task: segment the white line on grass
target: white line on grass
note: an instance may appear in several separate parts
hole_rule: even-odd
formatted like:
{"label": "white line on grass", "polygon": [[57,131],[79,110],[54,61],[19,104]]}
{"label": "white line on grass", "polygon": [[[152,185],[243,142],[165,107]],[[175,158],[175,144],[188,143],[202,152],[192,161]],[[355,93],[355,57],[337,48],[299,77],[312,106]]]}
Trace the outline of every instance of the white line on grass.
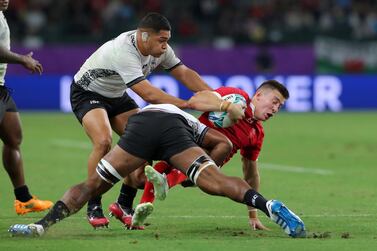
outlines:
{"label": "white line on grass", "polygon": [[65,139],[54,139],[50,141],[51,144],[55,146],[67,148],[84,149],[91,149],[92,147],[90,144],[90,143],[77,140]]}
{"label": "white line on grass", "polygon": [[[248,217],[245,215],[241,215],[237,216],[233,215],[217,215],[219,216],[213,215],[178,215],[174,216],[170,215],[159,215],[158,218],[162,218],[183,219],[194,219],[209,218],[213,218],[234,219],[243,219]],[[305,218],[329,218],[327,217],[335,218],[362,217],[373,217],[376,215],[374,214],[322,214],[302,215],[301,214],[298,216]],[[86,217],[77,216],[73,216],[72,219],[86,219]],[[152,216],[148,217],[149,218],[154,218],[153,214]]]}
{"label": "white line on grass", "polygon": [[[213,215],[206,215],[208,216],[200,215],[183,215],[179,216],[158,216],[158,218],[247,218],[247,216],[240,216],[222,215],[217,216]],[[373,214],[343,214],[335,215],[321,214],[317,214],[315,215],[298,215],[301,217],[317,218],[322,217],[320,218],[333,217],[369,217],[376,216]],[[153,216],[149,217],[152,218],[153,218]]]}
{"label": "white line on grass", "polygon": [[287,172],[302,173],[308,173],[322,175],[331,175],[335,172],[329,170],[317,168],[312,168],[293,166],[285,165],[266,163],[261,163],[261,168],[263,169],[267,169],[281,171]]}

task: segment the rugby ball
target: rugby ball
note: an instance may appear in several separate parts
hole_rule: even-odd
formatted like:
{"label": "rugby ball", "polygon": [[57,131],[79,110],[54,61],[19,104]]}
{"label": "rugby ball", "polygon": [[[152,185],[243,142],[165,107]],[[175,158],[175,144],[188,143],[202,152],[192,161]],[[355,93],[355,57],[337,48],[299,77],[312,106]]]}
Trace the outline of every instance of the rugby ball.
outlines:
{"label": "rugby ball", "polygon": [[[213,123],[216,127],[222,128],[226,128],[232,126],[234,123],[229,117],[227,112],[209,112],[208,116],[208,120]],[[228,101],[233,103],[234,104],[239,104],[246,108],[246,100],[242,95],[238,94],[229,94],[221,97],[224,101]]]}

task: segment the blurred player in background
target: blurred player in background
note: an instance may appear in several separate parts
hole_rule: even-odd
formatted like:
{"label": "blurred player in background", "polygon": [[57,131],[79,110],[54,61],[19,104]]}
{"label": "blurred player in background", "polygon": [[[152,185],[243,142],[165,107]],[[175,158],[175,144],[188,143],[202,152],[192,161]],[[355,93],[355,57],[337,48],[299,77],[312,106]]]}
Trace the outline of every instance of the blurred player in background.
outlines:
{"label": "blurred player in background", "polygon": [[[227,176],[220,172],[219,168],[201,147],[197,146],[197,137],[201,138],[209,129],[197,119],[191,115],[170,104],[162,104],[158,105],[150,105],[144,108],[138,113],[130,117],[124,133],[115,147],[100,160],[94,173],[84,182],[70,188],[45,217],[33,224],[26,225],[17,223],[9,228],[9,232],[14,235],[29,236],[42,236],[48,228],[54,224],[75,213],[83,207],[87,201],[95,195],[100,195],[111,189],[113,185],[146,162],[152,160],[163,160],[170,163],[181,171],[187,174],[188,178],[202,190],[208,194],[228,197],[234,201],[248,205],[263,211],[271,220],[281,226],[285,233],[292,237],[305,237],[306,233],[304,224],[301,219],[286,207],[282,202],[274,200],[267,200],[240,178]],[[228,111],[231,120],[235,122],[244,117],[244,111],[242,106],[223,100],[217,95],[210,91],[202,91],[197,94],[190,104],[192,108],[204,111]],[[267,109],[261,115],[266,116],[272,112]],[[152,166],[147,166],[145,170],[153,171]]]}
{"label": "blurred player in background", "polygon": [[9,176],[13,185],[16,199],[14,204],[16,213],[21,215],[31,212],[43,211],[50,208],[53,204],[51,201],[46,201],[40,200],[30,194],[28,187],[25,182],[23,167],[23,163],[21,155],[20,147],[22,139],[22,134],[20,118],[15,102],[10,95],[10,91],[5,85],[5,76],[8,63],[16,64],[20,64],[32,73],[42,73],[42,65],[32,57],[33,53],[31,52],[25,55],[20,55],[10,51],[10,31],[6,20],[2,12],[8,8],[9,0],[0,0],[0,137],[4,144],[2,155],[3,165]]}
{"label": "blurred player in background", "polygon": [[[240,89],[231,87],[221,87],[215,91],[222,96],[233,94],[240,94],[245,98],[247,105],[245,112],[245,118],[232,126],[227,128],[217,128],[208,118],[208,112],[201,115],[199,119],[203,124],[220,132],[229,138],[233,145],[231,153],[224,163],[219,165],[222,166],[231,159],[234,154],[239,150],[242,158],[242,168],[244,176],[244,180],[257,191],[259,191],[260,183],[260,177],[257,162],[258,157],[262,147],[264,136],[264,130],[261,122],[267,120],[279,111],[281,107],[289,96],[288,90],[281,84],[274,80],[269,80],[262,83],[251,100],[247,93]],[[153,167],[160,173],[167,173],[167,181],[170,188],[182,182],[184,186],[189,185],[184,174],[171,166],[166,162],[161,161]],[[260,221],[257,216],[257,210],[248,205],[249,219],[249,224],[253,230],[265,230],[266,228]],[[143,223],[146,216],[142,209],[142,206],[138,206],[132,220],[128,218],[127,222],[132,222],[130,228],[135,228],[140,229],[139,225]],[[142,204],[154,201],[154,185],[150,182],[146,182],[143,195],[140,202]],[[154,177],[154,181],[159,180]],[[138,216],[139,212],[142,216]]]}
{"label": "blurred player in background", "polygon": [[[75,75],[71,88],[71,101],[72,109],[91,141],[93,146],[88,162],[88,177],[92,176],[99,161],[111,148],[112,140],[112,129],[119,135],[122,135],[129,117],[139,111],[137,104],[127,94],[126,89],[129,88],[146,101],[153,104],[164,103],[170,103],[184,109],[187,105],[186,101],[170,95],[152,85],[146,78],[156,67],[160,66],[169,72],[174,77],[192,91],[209,90],[208,86],[196,72],[183,65],[172,49],[168,44],[171,28],[169,21],[163,16],[157,13],[149,13],[140,22],[137,30],[122,33],[116,38],[105,43],[90,56]],[[135,197],[137,187],[144,185],[133,184],[132,181],[143,179],[143,167],[139,171],[131,173],[139,178],[130,178],[122,185],[117,204],[121,207],[132,209],[132,205],[126,203]],[[108,225],[109,221],[103,214],[100,196],[88,200],[87,218],[90,224],[95,228]]]}

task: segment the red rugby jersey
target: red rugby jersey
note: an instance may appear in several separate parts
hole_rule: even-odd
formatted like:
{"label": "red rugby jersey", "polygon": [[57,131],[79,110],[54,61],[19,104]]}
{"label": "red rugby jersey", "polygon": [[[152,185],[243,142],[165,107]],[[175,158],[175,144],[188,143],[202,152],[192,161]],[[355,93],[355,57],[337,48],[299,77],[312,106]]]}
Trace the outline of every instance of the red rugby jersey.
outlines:
{"label": "red rugby jersey", "polygon": [[229,157],[225,162],[226,163],[239,149],[242,156],[250,160],[256,161],[258,157],[262,147],[264,136],[264,130],[261,122],[259,121],[253,120],[253,111],[250,105],[251,100],[246,92],[240,89],[231,87],[221,87],[215,90],[218,93],[222,96],[235,93],[241,95],[245,98],[247,103],[247,107],[245,111],[245,118],[234,125],[230,127],[226,128],[219,128],[214,126],[213,123],[208,120],[208,112],[203,114],[198,118],[201,122],[211,128],[215,129],[219,131],[228,137],[233,144],[233,148]]}

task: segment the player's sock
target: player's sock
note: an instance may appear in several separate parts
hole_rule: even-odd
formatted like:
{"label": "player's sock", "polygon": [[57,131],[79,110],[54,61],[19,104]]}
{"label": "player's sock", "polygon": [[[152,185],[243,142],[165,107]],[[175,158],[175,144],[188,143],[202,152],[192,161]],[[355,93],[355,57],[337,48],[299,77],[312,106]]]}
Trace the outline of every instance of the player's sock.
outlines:
{"label": "player's sock", "polygon": [[167,162],[163,161],[159,161],[158,163],[153,166],[154,169],[160,173],[168,173],[172,168]]}
{"label": "player's sock", "polygon": [[172,169],[170,173],[166,174],[168,175],[166,176],[169,187],[170,188],[175,186],[181,183],[188,178],[187,177],[185,174],[180,171],[176,169]]}
{"label": "player's sock", "polygon": [[70,212],[67,206],[62,201],[58,201],[48,213],[45,217],[35,223],[43,226],[45,230],[57,222],[62,220],[70,215]]}
{"label": "player's sock", "polygon": [[90,199],[87,204],[88,204],[87,211],[88,212],[92,211],[93,209],[93,208],[97,207],[101,207],[101,202],[102,196],[97,196],[95,197]]}
{"label": "player's sock", "polygon": [[14,189],[14,193],[17,201],[26,202],[33,198],[29,191],[27,185],[24,185],[20,187]]}
{"label": "player's sock", "polygon": [[250,206],[254,207],[262,211],[268,216],[270,216],[266,205],[267,201],[263,196],[253,189],[250,189],[245,193],[244,198],[244,203]]}
{"label": "player's sock", "polygon": [[123,183],[121,188],[119,196],[117,202],[124,208],[130,208],[132,209],[134,199],[136,195],[137,191],[137,189],[127,185]]}
{"label": "player's sock", "polygon": [[140,200],[140,204],[149,202],[152,203],[153,203],[155,198],[154,193],[154,187],[152,183],[148,181],[145,182],[144,190],[143,194]]}

